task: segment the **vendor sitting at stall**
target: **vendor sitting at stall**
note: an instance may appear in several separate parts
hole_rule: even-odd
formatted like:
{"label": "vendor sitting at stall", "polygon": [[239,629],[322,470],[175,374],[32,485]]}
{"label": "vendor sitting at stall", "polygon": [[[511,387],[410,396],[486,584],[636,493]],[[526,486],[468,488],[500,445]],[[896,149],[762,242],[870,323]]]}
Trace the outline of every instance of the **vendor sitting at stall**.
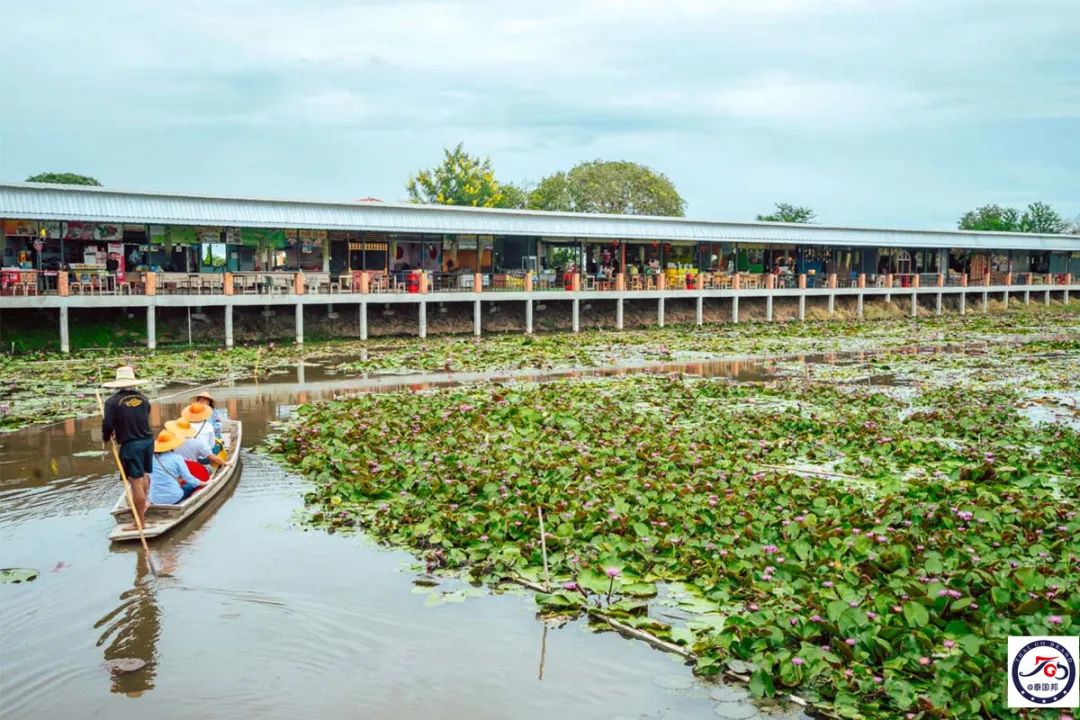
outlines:
{"label": "vendor sitting at stall", "polygon": [[175,435],[167,430],[161,430],[154,441],[154,455],[150,477],[149,502],[153,505],[177,504],[205,485],[192,474],[182,458],[175,450],[185,442],[185,438]]}

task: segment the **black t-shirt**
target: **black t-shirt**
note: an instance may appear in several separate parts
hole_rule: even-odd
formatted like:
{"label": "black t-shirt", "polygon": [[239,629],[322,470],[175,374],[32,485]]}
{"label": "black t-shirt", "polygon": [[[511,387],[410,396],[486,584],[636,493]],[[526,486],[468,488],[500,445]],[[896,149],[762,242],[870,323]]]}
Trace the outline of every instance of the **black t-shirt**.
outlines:
{"label": "black t-shirt", "polygon": [[144,439],[153,437],[149,424],[150,402],[142,393],[130,388],[125,388],[118,391],[106,401],[102,429],[103,441],[107,442],[114,434],[118,443],[122,444],[131,440]]}

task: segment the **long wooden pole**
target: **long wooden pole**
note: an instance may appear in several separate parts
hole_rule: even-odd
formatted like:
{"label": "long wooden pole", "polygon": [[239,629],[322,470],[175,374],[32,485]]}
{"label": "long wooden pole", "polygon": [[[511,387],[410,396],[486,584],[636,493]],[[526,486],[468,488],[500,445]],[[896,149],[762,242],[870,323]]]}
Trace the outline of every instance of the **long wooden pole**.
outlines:
{"label": "long wooden pole", "polygon": [[[114,437],[110,437],[110,445],[113,457],[121,476],[128,505],[133,515],[135,524],[138,531],[140,540],[146,554],[148,564],[152,574],[156,577],[157,575],[144,533],[143,524],[135,506],[130,483],[122,464]],[[104,407],[100,392],[95,390],[99,410],[104,420]]]}
{"label": "long wooden pole", "polygon": [[550,592],[550,583],[546,545],[546,533],[544,527],[542,508],[538,507],[538,513],[542,554],[544,571],[545,592]]}

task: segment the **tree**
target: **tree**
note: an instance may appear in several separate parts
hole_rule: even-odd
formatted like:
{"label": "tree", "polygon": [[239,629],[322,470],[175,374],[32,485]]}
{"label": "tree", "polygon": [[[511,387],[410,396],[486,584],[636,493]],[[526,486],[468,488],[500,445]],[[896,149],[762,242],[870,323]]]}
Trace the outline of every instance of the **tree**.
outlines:
{"label": "tree", "polygon": [[1032,233],[1063,234],[1068,228],[1068,223],[1050,205],[1040,202],[1036,202],[1029,205],[1022,215],[1020,222],[1020,232]]}
{"label": "tree", "polygon": [[1060,234],[1067,230],[1068,224],[1050,205],[1040,202],[1033,202],[1022,213],[1013,208],[1004,208],[995,204],[982,206],[966,213],[959,219],[958,228],[964,230]]}
{"label": "tree", "polygon": [[559,172],[544,178],[529,195],[529,208],[545,210],[611,214],[667,216],[683,216],[686,203],[668,177],[643,165],[626,161],[610,161],[596,160],[577,165],[568,172]]}
{"label": "tree", "polygon": [[61,184],[91,186],[101,186],[101,183],[94,177],[67,172],[44,172],[27,178],[26,182]]}
{"label": "tree", "polygon": [[757,220],[764,222],[775,222],[808,224],[813,222],[816,217],[815,211],[806,206],[798,206],[786,203],[775,203],[775,208],[773,212],[765,215],[757,215]]}
{"label": "tree", "polygon": [[481,207],[501,207],[503,194],[497,181],[489,158],[482,159],[468,154],[460,142],[453,150],[445,149],[443,162],[438,166],[429,170],[422,170],[409,179],[406,186],[410,202],[449,205]]}
{"label": "tree", "polygon": [[513,209],[522,209],[527,207],[530,190],[528,186],[524,184],[506,183],[499,186],[501,193],[501,199],[497,207]]}

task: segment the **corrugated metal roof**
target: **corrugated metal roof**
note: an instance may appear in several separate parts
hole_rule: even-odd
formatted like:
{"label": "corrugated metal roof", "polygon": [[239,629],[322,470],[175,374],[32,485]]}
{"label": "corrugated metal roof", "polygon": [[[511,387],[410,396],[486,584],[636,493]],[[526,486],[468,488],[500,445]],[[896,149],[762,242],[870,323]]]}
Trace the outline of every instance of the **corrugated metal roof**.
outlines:
{"label": "corrugated metal roof", "polygon": [[212,226],[302,228],[407,233],[517,235],[551,237],[710,242],[733,241],[753,243],[929,248],[1067,250],[1080,252],[1080,236],[830,227],[817,225],[699,221],[685,218],[586,214],[365,202],[327,202],[127,191],[108,188],[26,183],[0,183],[0,218],[41,220],[70,220]]}

